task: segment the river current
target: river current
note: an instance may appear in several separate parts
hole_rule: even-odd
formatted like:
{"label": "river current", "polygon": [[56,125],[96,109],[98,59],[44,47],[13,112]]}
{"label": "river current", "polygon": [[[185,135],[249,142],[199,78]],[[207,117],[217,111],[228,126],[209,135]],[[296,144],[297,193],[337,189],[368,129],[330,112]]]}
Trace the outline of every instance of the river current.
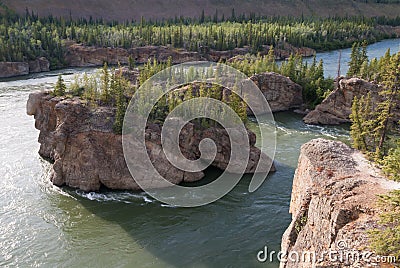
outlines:
{"label": "river current", "polygon": [[[38,157],[38,132],[34,127],[34,119],[26,115],[25,107],[29,92],[53,87],[59,73],[63,73],[66,81],[73,79],[74,74],[95,71],[94,69],[67,69],[0,82],[0,240],[0,267],[195,267],[278,267],[278,261],[258,263],[256,253],[266,246],[271,250],[279,251],[281,237],[291,220],[289,209],[292,181],[299,154],[300,146],[309,140],[320,137],[348,142],[348,126],[330,127],[306,126],[299,115],[289,112],[275,114],[277,130],[276,172],[270,175],[260,188],[254,193],[248,193],[249,177],[244,177],[236,187],[222,199],[209,205],[196,208],[177,208],[164,205],[143,193],[115,192],[86,193],[76,190],[55,188],[49,181],[50,164]],[[390,47],[393,53],[399,51],[400,39],[392,39],[371,45],[368,50],[370,57],[380,57]],[[333,51],[316,55],[324,60],[326,75],[336,76],[339,51]],[[345,66],[351,50],[342,50],[342,73],[346,72]],[[251,128],[256,129],[255,123],[251,123]]]}

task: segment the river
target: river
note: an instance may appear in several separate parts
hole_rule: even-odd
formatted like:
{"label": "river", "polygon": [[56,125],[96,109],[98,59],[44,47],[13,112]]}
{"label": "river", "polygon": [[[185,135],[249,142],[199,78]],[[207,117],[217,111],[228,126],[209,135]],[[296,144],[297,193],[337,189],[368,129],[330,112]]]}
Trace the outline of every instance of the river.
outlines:
{"label": "river", "polygon": [[[278,267],[278,261],[258,263],[256,253],[266,246],[271,250],[279,251],[281,237],[291,220],[289,209],[292,181],[301,145],[314,138],[338,139],[348,142],[348,130],[344,127],[321,127],[304,125],[299,115],[289,112],[275,114],[277,125],[277,172],[271,175],[255,193],[248,193],[249,178],[245,176],[230,193],[220,200],[207,206],[189,209],[169,207],[154,200],[145,194],[123,192],[85,193],[70,189],[60,189],[51,185],[49,178],[50,165],[39,157],[38,131],[34,127],[34,119],[26,115],[25,108],[29,93],[36,90],[53,87],[59,73],[67,74],[63,78],[70,81],[75,73],[91,72],[95,69],[72,69],[32,75],[27,77],[0,82],[0,123],[2,127],[0,139],[0,238],[0,267],[200,267]],[[400,39],[388,40],[369,46],[369,50],[373,56],[383,55],[389,46],[394,52],[399,50]],[[328,75],[336,72],[338,51],[318,54],[317,58],[323,58]],[[347,49],[342,51],[342,63],[348,59]],[[255,129],[255,123],[249,124]]]}

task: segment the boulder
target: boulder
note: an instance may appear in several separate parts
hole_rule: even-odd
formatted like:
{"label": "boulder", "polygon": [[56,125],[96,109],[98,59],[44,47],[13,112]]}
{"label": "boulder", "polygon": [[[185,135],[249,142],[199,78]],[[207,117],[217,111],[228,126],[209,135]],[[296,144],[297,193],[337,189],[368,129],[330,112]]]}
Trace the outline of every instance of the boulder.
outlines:
{"label": "boulder", "polygon": [[[287,110],[300,107],[303,103],[302,92],[302,87],[292,81],[287,77],[271,72],[264,72],[266,73],[257,74],[251,77],[250,78],[260,89],[267,100],[270,106],[272,112],[286,111]],[[258,109],[257,105],[257,101],[255,98],[253,108]]]}

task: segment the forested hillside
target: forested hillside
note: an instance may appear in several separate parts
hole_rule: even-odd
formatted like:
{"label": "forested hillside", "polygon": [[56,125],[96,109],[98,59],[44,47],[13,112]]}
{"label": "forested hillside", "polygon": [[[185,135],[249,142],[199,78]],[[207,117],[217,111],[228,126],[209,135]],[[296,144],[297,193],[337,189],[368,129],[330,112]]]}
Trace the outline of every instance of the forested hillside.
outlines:
{"label": "forested hillside", "polygon": [[131,20],[132,18],[138,20],[143,16],[147,18],[172,18],[176,16],[197,17],[201,14],[202,10],[208,15],[214,16],[217,11],[219,17],[225,16],[226,17],[231,16],[232,10],[237,14],[248,14],[253,13],[257,15],[280,16],[293,16],[297,17],[314,15],[319,16],[352,16],[356,15],[371,16],[385,16],[394,17],[400,15],[400,0],[394,0],[295,0],[206,0],[117,0],[113,1],[99,0],[54,0],[50,1],[44,0],[2,0],[4,4],[21,14],[24,14],[26,9],[32,10],[42,16],[52,15],[78,18],[83,17],[103,18],[109,20]]}

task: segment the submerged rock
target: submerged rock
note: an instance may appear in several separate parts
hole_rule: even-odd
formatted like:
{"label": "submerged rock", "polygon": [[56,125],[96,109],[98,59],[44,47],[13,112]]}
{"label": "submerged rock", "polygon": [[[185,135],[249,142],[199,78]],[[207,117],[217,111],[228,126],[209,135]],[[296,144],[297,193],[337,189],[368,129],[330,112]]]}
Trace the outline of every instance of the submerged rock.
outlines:
{"label": "submerged rock", "polygon": [[[400,184],[386,179],[380,175],[380,171],[372,166],[370,162],[359,152],[350,148],[342,142],[317,139],[307,143],[302,146],[297,168],[294,178],[290,209],[292,216],[292,222],[285,232],[282,238],[281,250],[293,258],[286,258],[280,263],[280,268],[323,267],[367,267],[365,262],[358,263],[349,261],[340,262],[329,259],[328,251],[337,251],[336,258],[342,249],[352,252],[368,250],[368,235],[367,231],[377,227],[379,211],[376,206],[377,194],[384,194],[391,190],[400,188]],[[301,259],[303,253],[312,252],[316,254],[316,259]],[[296,259],[294,252],[298,252],[300,258]]]}
{"label": "submerged rock", "polygon": [[[40,130],[39,139],[40,146],[39,155],[54,162],[51,180],[54,184],[60,186],[65,185],[87,191],[97,191],[103,185],[111,189],[126,190],[139,190],[140,188],[130,174],[125,161],[122,144],[122,135],[118,135],[113,132],[113,126],[115,114],[115,108],[100,106],[93,109],[78,98],[68,98],[52,97],[48,92],[31,93],[27,105],[27,114],[35,116],[35,127]],[[207,138],[213,139],[217,147],[217,154],[212,166],[222,169],[226,169],[230,156],[230,145],[228,133],[222,129],[214,127],[199,130],[194,124],[188,123],[183,129],[181,133],[180,147],[183,155],[192,160],[200,157],[198,146],[202,139]],[[146,142],[147,152],[152,162],[160,174],[169,181],[175,184],[198,181],[204,177],[204,172],[185,172],[175,167],[167,160],[161,145],[161,126],[157,124],[149,124],[146,129]],[[250,155],[246,173],[253,173],[261,156],[264,161],[273,161],[254,146],[256,140],[254,132],[248,131],[250,146]],[[143,152],[137,152],[134,157],[138,165],[142,164],[141,160],[147,157]],[[139,172],[133,176],[148,176]],[[152,185],[153,188],[162,187],[162,185]],[[266,173],[270,170],[259,170]],[[274,171],[273,164],[270,171]]]}

